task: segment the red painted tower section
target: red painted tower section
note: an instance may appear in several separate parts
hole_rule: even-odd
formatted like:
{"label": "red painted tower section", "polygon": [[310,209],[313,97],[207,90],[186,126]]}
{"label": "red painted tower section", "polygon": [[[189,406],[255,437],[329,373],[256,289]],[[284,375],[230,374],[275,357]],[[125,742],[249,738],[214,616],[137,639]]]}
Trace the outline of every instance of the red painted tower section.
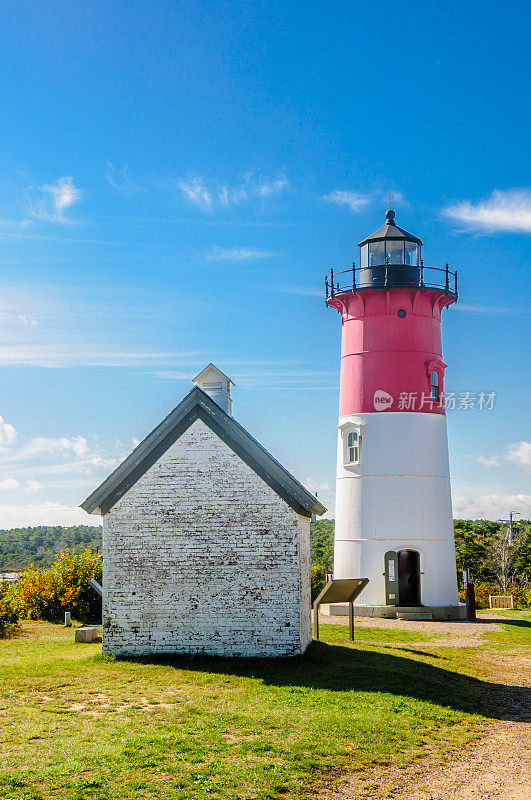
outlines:
{"label": "red painted tower section", "polygon": [[[354,293],[341,291],[328,300],[328,305],[342,313],[342,341],[339,415],[343,415],[378,411],[405,411],[414,403],[414,410],[429,413],[444,414],[443,387],[445,365],[442,360],[441,310],[455,301],[455,296],[428,289],[390,288],[381,290],[371,289]],[[432,398],[432,374],[435,370],[438,376],[438,398]],[[377,392],[385,391],[392,399],[381,398],[379,407]]]}

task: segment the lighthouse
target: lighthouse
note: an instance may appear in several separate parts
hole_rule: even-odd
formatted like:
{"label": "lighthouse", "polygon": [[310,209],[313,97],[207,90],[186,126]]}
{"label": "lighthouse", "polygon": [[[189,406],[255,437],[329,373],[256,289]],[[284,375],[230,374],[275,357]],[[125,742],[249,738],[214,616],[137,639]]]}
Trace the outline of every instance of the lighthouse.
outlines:
{"label": "lighthouse", "polygon": [[359,266],[342,272],[332,271],[326,279],[326,305],[340,312],[342,325],[334,561],[334,578],[368,577],[370,581],[355,609],[358,614],[405,618],[449,619],[461,617],[463,609],[458,602],[444,390],[445,366],[442,353],[441,318],[443,310],[458,300],[457,270],[424,266],[421,240],[397,225],[394,210],[388,210],[384,227],[359,243]]}

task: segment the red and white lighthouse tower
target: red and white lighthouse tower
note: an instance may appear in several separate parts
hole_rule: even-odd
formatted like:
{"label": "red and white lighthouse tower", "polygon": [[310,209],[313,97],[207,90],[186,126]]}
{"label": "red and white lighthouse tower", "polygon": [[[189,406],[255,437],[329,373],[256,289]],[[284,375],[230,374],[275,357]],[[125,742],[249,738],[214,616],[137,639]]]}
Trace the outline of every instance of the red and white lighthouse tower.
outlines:
{"label": "red and white lighthouse tower", "polygon": [[442,360],[441,311],[457,300],[457,272],[423,266],[421,240],[396,225],[394,211],[388,210],[384,227],[360,243],[360,267],[326,276],[326,303],[342,315],[342,340],[338,445],[334,578],[368,577],[370,582],[364,591],[357,612],[380,616],[414,613],[441,618],[459,617],[444,392],[445,365]]}

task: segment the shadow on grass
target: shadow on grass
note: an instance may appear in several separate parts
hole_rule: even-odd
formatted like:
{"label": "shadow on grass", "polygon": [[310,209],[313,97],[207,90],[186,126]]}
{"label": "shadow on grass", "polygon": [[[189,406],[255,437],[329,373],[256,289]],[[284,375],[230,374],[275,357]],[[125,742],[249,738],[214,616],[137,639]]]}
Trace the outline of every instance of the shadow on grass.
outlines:
{"label": "shadow on grass", "polygon": [[199,656],[171,656],[124,658],[119,660],[148,664],[161,664],[180,669],[261,680],[265,685],[337,692],[371,692],[405,696],[489,718],[523,721],[531,696],[529,688],[490,683],[402,655],[368,651],[314,641],[304,655],[290,658],[246,659]]}
{"label": "shadow on grass", "polygon": [[491,624],[510,625],[527,628],[531,628],[531,620],[526,620],[507,617],[500,615],[494,615],[490,617],[477,617],[476,623]]}

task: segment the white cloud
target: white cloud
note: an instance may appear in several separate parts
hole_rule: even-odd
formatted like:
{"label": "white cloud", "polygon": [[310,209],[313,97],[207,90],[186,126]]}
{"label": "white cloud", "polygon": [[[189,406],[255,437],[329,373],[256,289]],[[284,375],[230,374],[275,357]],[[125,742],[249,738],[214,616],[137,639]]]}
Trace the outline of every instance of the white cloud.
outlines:
{"label": "white cloud", "polygon": [[25,210],[29,217],[37,220],[64,223],[72,222],[65,215],[65,211],[71,207],[81,199],[83,192],[74,185],[73,178],[66,176],[58,179],[54,185],[44,185],[36,187],[28,187],[25,191]]}
{"label": "white cloud", "polygon": [[209,210],[212,208],[212,196],[210,192],[205,186],[202,180],[198,178],[193,178],[186,180],[182,178],[177,181],[177,187],[190,202],[204,209]]}
{"label": "white cloud", "polygon": [[0,481],[0,490],[12,490],[20,488],[20,482],[17,480],[12,478],[8,478]]}
{"label": "white cloud", "polygon": [[0,313],[0,324],[3,320],[5,322],[10,321],[19,322],[26,326],[34,328],[38,325],[38,320],[32,318],[28,316],[21,314],[4,314]]}
{"label": "white cloud", "polygon": [[528,470],[531,469],[531,442],[521,441],[520,442],[509,444],[506,449],[505,456],[505,460],[516,464]]}
{"label": "white cloud", "polygon": [[59,341],[49,344],[41,344],[30,341],[22,341],[11,344],[3,344],[0,339],[0,366],[36,366],[50,368],[63,368],[77,366],[92,367],[96,366],[133,367],[172,363],[177,359],[199,356],[200,351],[182,352],[155,352],[118,350],[114,351],[83,344],[67,344],[63,341]]}
{"label": "white cloud", "polygon": [[289,187],[289,182],[284,178],[273,180],[263,180],[258,183],[255,188],[254,191],[257,197],[265,197],[282,192],[285,189]]}
{"label": "white cloud", "polygon": [[83,458],[88,452],[88,444],[86,439],[80,435],[75,437],[61,437],[60,441],[62,446],[68,451],[69,450],[73,451],[77,458]]}
{"label": "white cloud", "polygon": [[496,520],[505,516],[510,509],[518,509],[524,518],[531,518],[531,494],[510,494],[504,495],[492,494],[469,496],[454,490],[453,495],[453,504],[454,518],[465,519],[485,519]]}
{"label": "white cloud", "polygon": [[442,214],[448,218],[456,220],[465,224],[468,231],[473,232],[478,229],[486,231],[531,232],[531,190],[525,188],[502,191],[494,190],[489,197],[475,204],[468,200],[460,201],[444,209]]}
{"label": "white cloud", "polygon": [[0,449],[9,446],[13,444],[16,438],[16,432],[14,426],[10,424],[5,422],[0,415]]}
{"label": "white cloud", "polygon": [[24,487],[24,492],[30,494],[40,491],[44,487],[39,481],[33,480],[28,480]]}
{"label": "white cloud", "polygon": [[88,444],[86,439],[81,436],[68,436],[59,438],[39,437],[34,437],[26,444],[16,450],[5,451],[0,457],[0,462],[5,463],[9,463],[38,458],[42,456],[57,453],[72,454],[79,459],[84,458],[88,452]]}
{"label": "white cloud", "polygon": [[275,291],[282,293],[304,296],[313,297],[318,297],[323,298],[324,294],[323,289],[320,289],[308,287],[289,287],[283,286],[275,289]]}
{"label": "white cloud", "polygon": [[343,191],[337,190],[329,194],[323,196],[322,199],[328,202],[334,203],[338,205],[345,205],[349,207],[351,211],[357,212],[368,206],[371,202],[371,199],[369,195],[365,195],[359,192],[349,191]]}
{"label": "white cloud", "polygon": [[499,462],[499,458],[497,454],[492,454],[488,456],[480,455],[477,459],[478,462],[487,468],[499,467],[500,463]]}
{"label": "white cloud", "polygon": [[180,178],[176,181],[176,185],[185,199],[204,210],[210,211],[216,205],[227,207],[236,206],[254,199],[263,199],[282,192],[290,186],[286,178],[282,177],[275,179],[260,178],[256,179],[250,174],[244,177],[242,182],[234,186],[229,186],[225,184],[220,185],[213,182],[209,184],[203,179],[198,177]]}
{"label": "white cloud", "polygon": [[217,193],[217,199],[225,206],[237,205],[248,200],[249,198],[248,192],[245,187],[242,186],[234,188],[230,188],[227,186],[222,186],[220,190]]}
{"label": "white cloud", "polygon": [[[373,189],[366,192],[336,190],[328,194],[322,196],[322,200],[333,203],[337,205],[345,205],[352,211],[356,213],[371,205],[378,204],[381,206],[384,204],[388,207],[390,197],[388,192],[384,192],[378,189]],[[393,206],[405,204],[405,199],[403,194],[399,192],[393,192],[391,199]]]}
{"label": "white cloud", "polygon": [[138,183],[131,179],[129,172],[129,168],[127,165],[120,169],[109,163],[107,169],[106,177],[111,186],[122,194],[130,194],[139,190],[142,188]]}
{"label": "white cloud", "polygon": [[496,315],[514,314],[527,313],[527,309],[515,307],[502,307],[482,306],[463,304],[460,303],[456,305],[456,309],[461,312],[484,314],[489,316]]}
{"label": "white cloud", "polygon": [[224,248],[216,247],[212,247],[209,251],[207,257],[208,261],[237,262],[269,258],[275,257],[277,253],[270,251],[266,251],[243,247]]}
{"label": "white cloud", "polygon": [[334,491],[330,485],[327,481],[320,480],[310,477],[306,477],[303,483],[307,490],[313,493],[318,492],[322,492],[327,494],[333,497]]}
{"label": "white cloud", "polygon": [[25,506],[20,506],[0,503],[0,528],[6,529],[27,526],[52,525],[70,525],[81,524],[93,526],[101,524],[101,517],[93,515],[89,515],[78,507],[52,502],[48,502],[43,505],[29,504]]}

